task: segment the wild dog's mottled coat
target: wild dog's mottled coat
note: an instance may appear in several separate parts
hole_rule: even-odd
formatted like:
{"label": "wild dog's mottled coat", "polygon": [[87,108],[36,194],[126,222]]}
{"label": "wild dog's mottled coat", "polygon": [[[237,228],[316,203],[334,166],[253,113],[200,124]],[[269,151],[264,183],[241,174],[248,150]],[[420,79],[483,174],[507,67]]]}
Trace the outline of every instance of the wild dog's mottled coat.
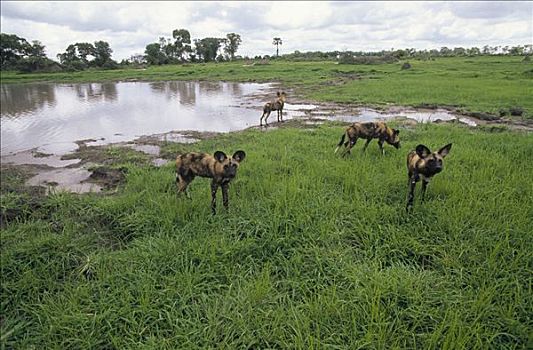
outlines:
{"label": "wild dog's mottled coat", "polygon": [[265,125],[268,125],[267,120],[269,116],[272,111],[277,111],[277,120],[278,122],[283,121],[283,116],[282,116],[284,104],[286,99],[286,95],[285,92],[279,92],[278,90],[277,95],[277,99],[273,101],[265,103],[263,110],[263,113],[260,119],[260,126],[262,126],[263,119],[264,117]]}
{"label": "wild dog's mottled coat", "polygon": [[[400,147],[399,130],[393,129],[389,127],[383,122],[374,122],[358,123],[356,122],[346,129],[345,133],[342,136],[335,151],[335,154],[344,142],[345,151],[341,154],[344,155],[351,153],[351,149],[355,144],[358,138],[362,138],[367,140],[363,149],[364,152],[372,139],[379,139],[378,144],[383,154],[384,154],[383,143],[386,142],[398,149]],[[346,137],[349,139],[345,142]]]}
{"label": "wild dog's mottled coat", "polygon": [[407,157],[407,163],[409,182],[409,189],[408,200],[406,209],[408,210],[413,206],[414,196],[414,190],[417,182],[422,180],[422,200],[424,200],[426,189],[429,182],[432,177],[443,170],[443,159],[449,152],[453,144],[450,143],[435,152],[431,152],[427,146],[421,144],[416,147],[416,149],[410,152]]}
{"label": "wild dog's mottled coat", "polygon": [[205,153],[200,153],[192,152],[177,156],[176,163],[176,181],[178,188],[178,193],[185,192],[189,184],[196,176],[212,178],[211,187],[211,192],[212,196],[211,207],[214,215],[216,212],[216,193],[219,186],[222,187],[223,203],[227,210],[229,204],[228,193],[228,187],[229,183],[235,176],[240,163],[246,156],[244,151],[237,151],[230,160],[222,151],[217,151],[212,155]]}

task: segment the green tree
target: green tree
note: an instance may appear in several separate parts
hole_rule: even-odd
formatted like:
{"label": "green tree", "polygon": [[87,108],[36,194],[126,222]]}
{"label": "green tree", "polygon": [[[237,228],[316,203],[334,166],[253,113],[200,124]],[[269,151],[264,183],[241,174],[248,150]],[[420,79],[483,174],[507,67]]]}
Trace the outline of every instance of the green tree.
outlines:
{"label": "green tree", "polygon": [[88,56],[95,56],[95,47],[90,43],[77,43],[74,45],[77,51],[77,56],[84,64],[89,65],[89,61]]}
{"label": "green tree", "polygon": [[466,50],[462,47],[455,47],[453,50],[453,54],[456,56],[465,56],[466,54]]}
{"label": "green tree", "polygon": [[166,55],[165,54],[161,49],[161,47],[160,43],[153,43],[147,45],[145,51],[145,59],[148,64],[153,65],[160,65],[166,63],[167,59]]}
{"label": "green tree", "polygon": [[235,56],[235,54],[238,48],[242,41],[240,35],[235,33],[229,33],[224,40],[224,44],[225,44],[224,50],[229,56],[231,60],[233,60]]}
{"label": "green tree", "polygon": [[195,50],[198,58],[206,62],[214,61],[216,59],[218,51],[224,39],[218,38],[208,37],[210,38],[205,38],[193,41],[195,42]]}
{"label": "green tree", "polygon": [[0,36],[0,47],[1,65],[2,69],[9,68],[14,68],[19,60],[28,55],[28,50],[31,46],[26,39],[16,36],[18,35],[1,33]]}
{"label": "green tree", "polygon": [[82,58],[79,57],[77,50],[77,44],[70,44],[66,49],[64,53],[57,54],[57,57],[60,61],[61,64],[70,69],[83,69],[87,67],[86,62],[84,62]]}
{"label": "green tree", "polygon": [[98,67],[104,67],[111,68],[117,64],[111,58],[113,51],[108,43],[104,41],[95,41],[94,44],[94,59],[92,62],[92,64]]}
{"label": "green tree", "polygon": [[175,56],[182,61],[186,60],[185,59],[184,55],[192,52],[191,44],[191,40],[189,31],[185,29],[174,29],[171,36],[175,39],[173,44],[174,48]]}
{"label": "green tree", "polygon": [[524,47],[523,47],[519,45],[518,46],[514,46],[509,49],[509,54],[512,55],[523,55],[524,53]]}
{"label": "green tree", "polygon": [[480,49],[476,47],[473,47],[466,50],[466,51],[469,56],[477,56],[481,54],[481,50]]}
{"label": "green tree", "polygon": [[32,40],[32,45],[28,47],[28,56],[34,57],[37,58],[46,58],[45,49],[45,47],[40,41],[36,40]]}
{"label": "green tree", "polygon": [[441,55],[444,56],[449,56],[451,55],[453,51],[447,47],[441,47],[440,52]]}
{"label": "green tree", "polygon": [[278,37],[274,37],[276,38],[273,38],[273,40],[272,44],[276,46],[276,57],[279,57],[279,45],[282,45],[282,39]]}

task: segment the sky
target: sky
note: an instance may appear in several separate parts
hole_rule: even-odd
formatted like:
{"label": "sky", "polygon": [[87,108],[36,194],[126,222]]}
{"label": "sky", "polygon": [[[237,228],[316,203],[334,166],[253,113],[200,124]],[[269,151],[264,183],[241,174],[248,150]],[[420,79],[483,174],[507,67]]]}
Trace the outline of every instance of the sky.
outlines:
{"label": "sky", "polygon": [[1,9],[1,32],[21,36],[29,41],[38,40],[45,44],[47,56],[55,60],[57,54],[63,52],[70,43],[83,42],[107,41],[113,50],[113,58],[118,61],[134,54],[143,54],[147,44],[157,42],[160,37],[170,38],[174,29],[188,29],[192,39],[208,37],[222,37],[231,32],[240,34],[243,41],[236,54],[243,56],[268,55],[275,54],[275,48],[272,44],[273,37],[281,37],[280,54],[301,51],[374,51],[403,48],[429,49],[442,47],[505,46],[533,44],[533,2],[494,1],[454,2],[445,1],[417,2],[350,2],[302,1],[294,2],[272,1],[255,1],[157,2],[153,1],[59,2],[40,1],[32,2],[1,0],[0,5]]}

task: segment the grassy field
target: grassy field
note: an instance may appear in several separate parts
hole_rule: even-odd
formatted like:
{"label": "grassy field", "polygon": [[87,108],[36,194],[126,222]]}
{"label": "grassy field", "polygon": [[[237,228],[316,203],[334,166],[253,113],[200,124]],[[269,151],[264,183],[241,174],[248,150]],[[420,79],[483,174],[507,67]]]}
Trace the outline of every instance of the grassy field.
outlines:
{"label": "grassy field", "polygon": [[[504,131],[495,132],[448,125],[401,126],[402,148],[398,151],[387,145],[383,158],[374,140],[364,155],[359,144],[346,160],[332,154],[344,127],[334,123],[311,129],[283,128],[267,132],[254,130],[223,135],[191,145],[167,144],[163,152],[168,155],[190,150],[211,152],[245,150],[248,154],[230,188],[230,212],[223,210],[219,196],[219,214],[209,214],[209,179],[197,179],[190,185],[192,200],[176,197],[173,165],[156,168],[126,161],[115,165],[128,167],[127,181],[116,194],[110,196],[57,194],[29,204],[22,193],[8,191],[18,178],[3,177],[2,211],[19,208],[18,215],[1,231],[1,348],[71,349],[93,348],[192,349],[218,348],[241,349],[391,349],[395,348],[446,349],[525,349],[532,345],[533,177],[533,144],[530,134]],[[407,188],[406,153],[421,142],[433,149],[454,142],[443,171],[430,183],[425,204],[416,199],[413,214],[405,214]]]}
{"label": "grassy field", "polygon": [[412,68],[408,70],[400,70],[402,63],[374,65],[339,65],[334,62],[300,62],[272,61],[267,65],[242,66],[244,62],[155,66],[144,70],[134,69],[99,71],[87,71],[72,73],[25,74],[9,72],[1,72],[1,80],[2,84],[50,81],[55,82],[84,82],[130,80],[230,80],[234,81],[281,82],[284,87],[292,89],[301,96],[318,101],[350,103],[381,106],[389,104],[412,106],[449,106],[465,112],[481,112],[499,116],[501,111],[508,112],[510,108],[519,108],[523,110],[523,115],[529,119],[533,117],[533,62],[522,62],[524,57],[483,57],[439,58],[434,61],[411,61]]}

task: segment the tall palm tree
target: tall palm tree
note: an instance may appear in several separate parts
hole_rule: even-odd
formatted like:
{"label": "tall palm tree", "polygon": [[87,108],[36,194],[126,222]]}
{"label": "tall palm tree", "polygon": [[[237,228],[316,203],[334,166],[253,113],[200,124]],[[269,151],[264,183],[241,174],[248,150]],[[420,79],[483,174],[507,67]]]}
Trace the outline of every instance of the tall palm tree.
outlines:
{"label": "tall palm tree", "polygon": [[282,45],[282,39],[278,37],[274,38],[273,39],[272,45],[276,45],[276,57],[279,57],[279,45]]}

